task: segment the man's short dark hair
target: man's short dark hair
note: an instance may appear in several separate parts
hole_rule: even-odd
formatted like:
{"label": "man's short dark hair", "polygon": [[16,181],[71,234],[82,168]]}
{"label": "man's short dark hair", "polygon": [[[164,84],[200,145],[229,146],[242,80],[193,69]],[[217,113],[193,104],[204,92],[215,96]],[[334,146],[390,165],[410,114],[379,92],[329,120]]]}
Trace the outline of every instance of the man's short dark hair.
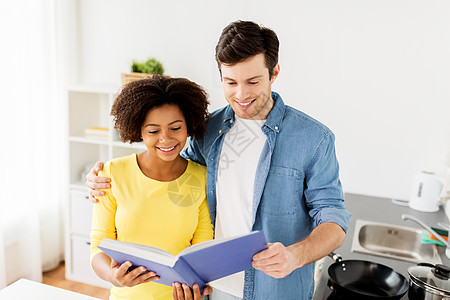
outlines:
{"label": "man's short dark hair", "polygon": [[163,76],[155,75],[152,78],[133,81],[125,85],[120,93],[114,101],[110,114],[114,117],[115,127],[119,132],[122,141],[132,143],[142,141],[141,134],[141,127],[148,112],[153,109],[165,105],[175,105],[179,107],[185,118],[187,126],[187,132],[189,136],[198,139],[202,138],[206,129],[206,119],[209,115],[207,109],[209,103],[207,94],[202,87],[195,83],[184,78],[168,78]]}
{"label": "man's short dark hair", "polygon": [[233,22],[223,29],[222,33],[216,46],[216,56],[215,56],[219,69],[221,68],[221,64],[232,65],[243,61],[258,54],[263,53],[265,57],[265,62],[268,69],[270,78],[273,76],[273,68],[278,64],[279,41],[274,31],[250,21],[240,21]]}

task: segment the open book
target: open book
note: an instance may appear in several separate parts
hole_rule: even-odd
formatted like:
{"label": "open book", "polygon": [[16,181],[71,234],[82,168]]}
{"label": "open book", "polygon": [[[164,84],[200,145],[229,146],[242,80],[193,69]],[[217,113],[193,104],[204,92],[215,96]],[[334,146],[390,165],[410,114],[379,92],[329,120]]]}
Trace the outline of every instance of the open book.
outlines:
{"label": "open book", "polygon": [[132,262],[133,267],[144,266],[150,271],[154,271],[161,278],[155,282],[171,286],[173,282],[187,283],[191,288],[196,282],[202,290],[206,283],[244,270],[252,268],[251,264],[253,255],[267,248],[267,244],[265,236],[262,231],[254,231],[249,233],[232,237],[212,240],[193,245],[185,249],[175,256],[163,250],[153,247],[119,241],[105,238],[98,247],[107,255],[114,260],[121,264],[127,261]]}

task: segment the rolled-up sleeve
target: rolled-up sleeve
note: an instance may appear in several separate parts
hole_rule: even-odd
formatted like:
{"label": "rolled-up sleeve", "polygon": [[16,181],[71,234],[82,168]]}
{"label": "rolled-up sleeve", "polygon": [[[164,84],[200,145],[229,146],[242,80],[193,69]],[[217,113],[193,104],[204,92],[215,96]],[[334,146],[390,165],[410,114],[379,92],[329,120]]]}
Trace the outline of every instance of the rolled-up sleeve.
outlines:
{"label": "rolled-up sleeve", "polygon": [[305,195],[307,207],[310,209],[309,214],[314,219],[314,226],[329,222],[335,223],[342,227],[345,232],[348,228],[348,224],[351,214],[345,209],[344,202],[344,197],[341,183],[339,179],[339,165],[336,157],[335,146],[335,138],[332,132],[328,131],[320,142],[308,167],[306,173],[306,184]]}

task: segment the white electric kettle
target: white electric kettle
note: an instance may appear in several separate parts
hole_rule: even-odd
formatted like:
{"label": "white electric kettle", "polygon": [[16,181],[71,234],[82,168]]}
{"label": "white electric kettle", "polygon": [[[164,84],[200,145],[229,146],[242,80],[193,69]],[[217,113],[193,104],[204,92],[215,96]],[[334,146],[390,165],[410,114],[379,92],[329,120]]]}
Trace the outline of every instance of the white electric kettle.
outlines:
{"label": "white electric kettle", "polygon": [[435,212],[439,210],[440,200],[440,195],[442,190],[445,183],[443,179],[433,173],[429,172],[422,171],[415,176],[412,190],[409,202],[409,207],[416,210],[424,212]]}

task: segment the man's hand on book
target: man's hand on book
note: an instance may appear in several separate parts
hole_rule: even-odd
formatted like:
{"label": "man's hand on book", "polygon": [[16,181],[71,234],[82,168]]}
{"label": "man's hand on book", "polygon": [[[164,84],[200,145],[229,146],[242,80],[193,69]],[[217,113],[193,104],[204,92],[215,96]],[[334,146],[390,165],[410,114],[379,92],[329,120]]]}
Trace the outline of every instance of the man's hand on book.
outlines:
{"label": "man's hand on book", "polygon": [[126,262],[121,265],[113,260],[111,260],[111,271],[110,276],[112,284],[117,287],[129,287],[159,279],[159,276],[156,276],[156,273],[152,271],[146,273],[146,268],[142,266],[136,268],[129,272],[128,271],[131,266],[132,266],[131,262]]}
{"label": "man's hand on book", "polygon": [[[187,284],[181,284],[177,282],[176,282],[174,283],[173,284],[173,300],[200,300],[204,298],[204,296],[206,296],[212,293],[212,289],[210,286],[206,285],[201,294],[200,290],[198,285],[194,283],[192,291],[190,288]],[[193,291],[194,295],[191,295]]]}
{"label": "man's hand on book", "polygon": [[268,249],[262,251],[255,255],[253,258],[252,266],[256,269],[263,271],[266,274],[272,277],[277,278],[283,278],[288,275],[294,270],[298,267],[297,262],[294,255],[289,248],[280,243],[268,243]]}

